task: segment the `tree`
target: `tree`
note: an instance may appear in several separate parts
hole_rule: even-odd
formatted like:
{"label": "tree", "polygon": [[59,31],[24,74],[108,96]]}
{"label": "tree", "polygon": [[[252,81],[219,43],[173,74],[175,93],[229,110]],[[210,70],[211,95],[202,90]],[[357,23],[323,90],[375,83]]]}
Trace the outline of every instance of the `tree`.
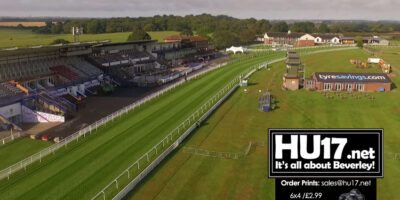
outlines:
{"label": "tree", "polygon": [[19,29],[23,29],[25,27],[21,24],[18,24],[16,28]]}
{"label": "tree", "polygon": [[239,38],[241,43],[244,44],[249,44],[255,41],[256,37],[256,33],[252,30],[251,29],[248,29],[241,31],[238,35]]}
{"label": "tree", "polygon": [[315,25],[311,22],[297,22],[291,27],[291,31],[294,32],[311,33],[313,33],[315,30]]}
{"label": "tree", "polygon": [[279,22],[274,24],[273,23],[271,30],[271,31],[276,32],[286,32],[290,29],[289,28],[286,22]]}
{"label": "tree", "polygon": [[180,32],[181,35],[188,36],[193,36],[193,33],[191,29],[188,28]]}
{"label": "tree", "polygon": [[50,44],[66,44],[70,43],[70,42],[64,39],[56,39]]}
{"label": "tree", "polygon": [[92,20],[87,23],[87,32],[93,34],[99,33],[100,31],[99,32],[100,26],[100,21],[96,19],[94,20]]}
{"label": "tree", "polygon": [[54,24],[52,24],[51,31],[52,34],[59,34],[63,32],[63,26],[62,22],[58,22]]}
{"label": "tree", "polygon": [[329,28],[327,24],[322,23],[319,27],[318,32],[321,33],[329,33],[330,32]]}
{"label": "tree", "polygon": [[151,38],[149,34],[145,31],[142,29],[137,29],[135,30],[128,36],[127,41],[131,41],[144,40],[151,40]]}
{"label": "tree", "polygon": [[142,28],[146,31],[154,31],[154,27],[152,23],[147,23],[149,24],[147,24]]}
{"label": "tree", "polygon": [[223,30],[219,30],[213,33],[213,42],[216,48],[218,49],[222,49],[233,45],[237,45],[240,44],[240,41],[236,34],[230,31]]}
{"label": "tree", "polygon": [[356,37],[355,38],[355,42],[356,40],[357,47],[362,48],[363,48],[363,40],[362,36],[358,36]]}

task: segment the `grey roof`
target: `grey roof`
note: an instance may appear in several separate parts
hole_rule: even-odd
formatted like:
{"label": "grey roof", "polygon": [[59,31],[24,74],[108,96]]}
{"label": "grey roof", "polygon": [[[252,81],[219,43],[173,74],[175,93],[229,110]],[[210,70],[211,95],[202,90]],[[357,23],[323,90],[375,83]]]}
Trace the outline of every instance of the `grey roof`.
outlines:
{"label": "grey roof", "polygon": [[267,33],[268,37],[279,38],[294,38],[296,39],[301,37],[302,36],[306,34],[304,33],[295,33],[279,32],[269,32],[271,33]]}

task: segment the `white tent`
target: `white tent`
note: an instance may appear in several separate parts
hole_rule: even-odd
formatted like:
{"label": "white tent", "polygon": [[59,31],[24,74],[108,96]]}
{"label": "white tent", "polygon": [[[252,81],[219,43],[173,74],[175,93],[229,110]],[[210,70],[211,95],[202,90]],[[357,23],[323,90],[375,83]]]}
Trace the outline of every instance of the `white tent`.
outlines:
{"label": "white tent", "polygon": [[244,53],[245,49],[242,47],[236,47],[232,46],[232,47],[226,49],[227,52],[231,51],[235,54],[238,52]]}

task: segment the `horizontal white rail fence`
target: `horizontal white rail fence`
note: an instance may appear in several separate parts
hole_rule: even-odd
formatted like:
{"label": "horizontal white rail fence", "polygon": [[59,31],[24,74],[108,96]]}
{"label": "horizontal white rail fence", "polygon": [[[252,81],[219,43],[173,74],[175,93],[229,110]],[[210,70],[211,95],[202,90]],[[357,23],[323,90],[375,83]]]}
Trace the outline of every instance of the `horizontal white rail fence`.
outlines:
{"label": "horizontal white rail fence", "polygon": [[[120,174],[117,178],[112,181],[93,197],[92,200],[99,199],[109,199],[110,197],[116,200],[121,199],[130,191],[148,174],[169,154],[178,147],[181,142],[204,120],[233,93],[238,86],[241,77],[248,77],[255,72],[262,66],[284,60],[286,58],[280,58],[274,60],[253,66],[231,81],[213,97],[211,98],[196,111],[158,143],[154,146],[146,153]],[[121,184],[122,185],[120,180],[128,180],[132,179],[127,185],[119,191]],[[140,171],[143,160],[146,164],[146,168]],[[139,171],[136,176],[133,176],[135,172]],[[169,146],[165,149],[168,144]]]}
{"label": "horizontal white rail fence", "polygon": [[[228,98],[235,90],[238,86],[241,77],[247,78],[263,66],[275,63],[286,59],[286,57],[282,57],[256,65],[247,70],[230,82],[214,96],[210,99],[202,106],[177,127],[172,131],[157,144],[125,170],[98,193],[90,200],[102,199],[104,200],[112,198],[114,200],[119,200],[124,197],[163,160],[175,149],[179,146],[184,139],[203,121]],[[319,53],[333,51],[347,50],[350,48],[336,48],[334,49],[327,49],[311,52],[306,52],[305,54]],[[121,186],[126,184],[125,188]],[[143,170],[143,162],[145,167]]]}
{"label": "horizontal white rail fence", "polygon": [[[108,196],[114,196],[114,194],[118,194],[112,199],[120,199],[123,197],[149,173],[170,153],[179,146],[180,143],[197,127],[201,121],[205,120],[227,97],[238,87],[239,77],[236,77],[231,81],[215,95],[207,101],[195,112],[177,127],[173,130],[158,143],[151,148],[150,150],[137,160],[116,178],[105,187],[96,195],[91,199],[108,199]],[[125,187],[118,193],[121,180],[128,180],[132,179],[126,187]],[[139,173],[135,176],[133,176],[138,169]],[[141,171],[143,162],[145,168]],[[106,194],[110,192],[110,195]]]}
{"label": "horizontal white rail fence", "polygon": [[[88,134],[90,134],[99,127],[130,111],[148,101],[163,94],[168,91],[175,88],[181,84],[185,82],[185,80],[180,80],[162,89],[143,98],[138,101],[131,104],[121,109],[116,111],[109,115],[95,122],[67,137],[63,139],[58,143],[52,145],[40,151],[0,171],[0,180],[6,177],[9,178],[14,173],[20,170],[24,169],[31,164],[38,161],[41,162],[42,158],[48,155],[53,154],[62,147],[66,147],[70,142],[79,140],[80,137],[84,137]],[[239,59],[220,64],[215,67],[209,68],[198,73],[192,76],[188,77],[188,81],[189,80],[196,78],[204,74],[224,66],[233,62],[240,62],[246,59],[240,58]],[[330,51],[330,50],[334,51],[341,50],[349,48],[335,48],[333,49],[329,49],[318,51],[312,52],[314,53]],[[280,61],[286,58],[281,58],[274,62]],[[313,49],[311,48],[300,48],[303,49]],[[255,69],[251,68],[248,72]],[[265,54],[261,54],[261,56]]]}
{"label": "horizontal white rail fence", "polygon": [[321,49],[325,48],[325,49],[329,48],[334,49],[332,48],[347,47],[354,47],[357,45],[353,44],[344,44],[342,45],[324,46],[316,46],[298,47],[283,47],[285,48],[275,50],[271,48],[267,49],[247,49],[248,51],[253,52],[274,52],[290,50],[310,49]]}
{"label": "horizontal white rail fence", "polygon": [[[140,100],[120,109],[105,117],[80,130],[69,136],[63,139],[58,143],[52,145],[44,149],[39,152],[28,157],[0,171],[0,179],[7,177],[9,180],[10,175],[22,169],[26,169],[26,167],[33,163],[37,161],[41,162],[42,158],[53,153],[62,147],[66,147],[70,142],[77,140],[82,136],[84,137],[88,134],[90,134],[99,127],[103,125],[128,112],[152,99],[157,97],[174,88],[175,88],[185,82],[185,80],[181,80],[164,88],[141,99]],[[188,81],[189,80],[196,78],[204,74],[229,64],[228,62],[217,65],[216,67],[208,68],[192,76],[188,77]],[[0,141],[4,143],[4,144],[10,140],[12,140],[15,138],[6,138]]]}
{"label": "horizontal white rail fence", "polygon": [[0,138],[0,146],[1,146],[15,140],[16,139],[21,137],[25,135],[24,134],[20,132],[15,132],[17,133],[12,133],[11,135],[6,137]]}
{"label": "horizontal white rail fence", "polygon": [[[48,155],[53,154],[62,147],[66,147],[70,142],[79,140],[80,137],[84,137],[88,134],[90,134],[95,130],[101,126],[128,112],[152,99],[157,97],[172,89],[173,89],[180,85],[186,81],[182,79],[162,89],[143,98],[138,101],[118,110],[107,116],[95,122],[67,137],[63,139],[58,143],[52,145],[10,166],[0,171],[0,180],[6,177],[9,179],[12,174],[22,169],[26,169],[26,167],[33,163],[37,161],[41,162],[42,158]],[[207,73],[225,66],[230,63],[243,61],[245,59],[237,59],[230,61],[219,64],[214,67],[206,68],[206,69],[188,77],[188,80],[194,79]]]}

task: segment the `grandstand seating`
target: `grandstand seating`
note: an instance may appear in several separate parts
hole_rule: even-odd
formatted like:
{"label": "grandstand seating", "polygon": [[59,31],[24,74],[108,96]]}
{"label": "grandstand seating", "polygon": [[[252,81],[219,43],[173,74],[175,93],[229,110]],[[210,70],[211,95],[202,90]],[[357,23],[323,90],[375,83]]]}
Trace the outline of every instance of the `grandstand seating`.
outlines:
{"label": "grandstand seating", "polygon": [[96,76],[102,74],[102,71],[89,63],[82,58],[74,57],[70,57],[66,58],[45,58],[26,62],[8,63],[4,63],[0,64],[0,82],[4,81],[25,79],[33,77],[52,73],[51,67],[64,65],[72,71],[82,77],[89,77]]}
{"label": "grandstand seating", "polygon": [[112,54],[108,54],[96,56],[91,56],[92,59],[96,62],[101,65],[109,63],[118,62],[127,60],[127,59],[123,57],[118,53],[114,53]]}
{"label": "grandstand seating", "polygon": [[1,88],[0,91],[0,98],[3,97],[9,96],[8,95],[8,93],[7,92],[2,90]]}
{"label": "grandstand seating", "polygon": [[56,66],[50,67],[50,69],[61,75],[66,78],[70,80],[79,80],[81,77],[76,73],[71,70],[65,66],[63,65],[58,65],[60,66]]}
{"label": "grandstand seating", "polygon": [[0,90],[4,92],[2,93],[6,95],[6,96],[11,95],[9,96],[17,95],[22,93],[22,91],[17,88],[6,82],[2,82],[4,83],[0,83]]}
{"label": "grandstand seating", "polygon": [[90,77],[97,76],[103,73],[102,72],[102,71],[96,67],[86,61],[82,58],[74,57],[70,58],[65,59],[64,63],[67,63],[66,66],[76,73],[80,75],[82,77]]}

